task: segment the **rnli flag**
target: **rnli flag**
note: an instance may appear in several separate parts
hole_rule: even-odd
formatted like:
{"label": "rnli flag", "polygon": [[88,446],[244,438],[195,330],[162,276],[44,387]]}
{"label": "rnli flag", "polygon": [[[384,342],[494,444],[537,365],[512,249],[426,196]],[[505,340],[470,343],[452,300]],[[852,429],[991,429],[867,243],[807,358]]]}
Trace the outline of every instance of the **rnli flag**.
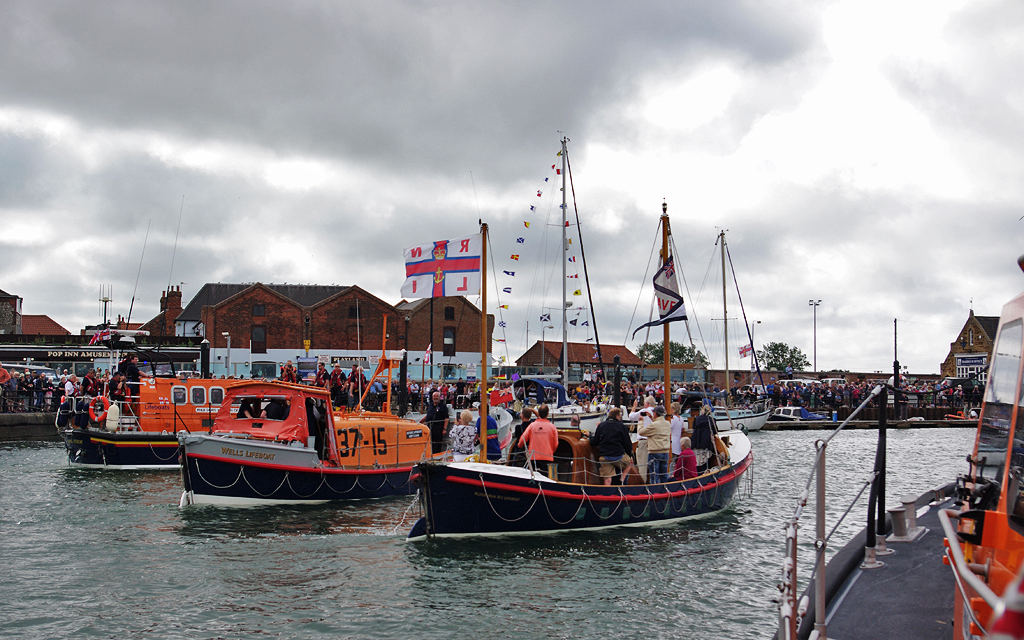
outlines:
{"label": "rnli flag", "polygon": [[634,332],[633,337],[641,329],[687,319],[686,312],[682,297],[679,292],[678,282],[674,268],[674,257],[670,255],[655,275],[653,280],[656,300],[659,312],[659,318],[638,327]]}
{"label": "rnli flag", "polygon": [[431,242],[405,249],[406,279],[401,290],[401,296],[408,298],[422,298],[467,295],[479,295],[481,280],[480,274],[482,247],[482,235],[476,234],[468,237]]}
{"label": "rnli flag", "polygon": [[739,356],[742,358],[749,356],[752,352],[752,347],[749,343],[739,348]]}

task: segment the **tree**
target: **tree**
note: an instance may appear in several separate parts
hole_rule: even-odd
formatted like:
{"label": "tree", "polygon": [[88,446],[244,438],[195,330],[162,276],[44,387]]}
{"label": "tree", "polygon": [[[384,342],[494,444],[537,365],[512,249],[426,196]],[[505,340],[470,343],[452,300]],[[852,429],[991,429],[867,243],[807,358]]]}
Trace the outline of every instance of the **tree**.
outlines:
{"label": "tree", "polygon": [[810,363],[805,354],[798,348],[779,342],[771,342],[764,345],[762,350],[757,351],[757,355],[760,366],[765,369],[783,371],[787,366],[792,366],[794,371],[802,371],[809,367]]}
{"label": "tree", "polygon": [[[689,346],[670,340],[670,364],[694,363],[703,368],[709,368],[709,360],[693,346]],[[663,364],[663,341],[655,343],[646,343],[637,348],[637,356],[646,364]]]}

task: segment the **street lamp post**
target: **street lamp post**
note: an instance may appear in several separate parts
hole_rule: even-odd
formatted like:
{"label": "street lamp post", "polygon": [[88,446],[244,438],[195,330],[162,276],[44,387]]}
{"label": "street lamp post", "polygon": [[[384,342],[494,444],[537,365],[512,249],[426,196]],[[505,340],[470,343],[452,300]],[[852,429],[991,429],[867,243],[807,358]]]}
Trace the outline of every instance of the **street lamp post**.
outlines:
{"label": "street lamp post", "polygon": [[225,375],[231,375],[230,363],[231,353],[231,336],[229,332],[222,332],[222,334],[226,339],[227,344],[225,362],[227,374]]}
{"label": "street lamp post", "polygon": [[812,316],[813,338],[813,363],[814,373],[817,373],[816,356],[816,312],[817,306],[821,304],[821,300],[813,300],[809,300],[809,306],[812,306]]}

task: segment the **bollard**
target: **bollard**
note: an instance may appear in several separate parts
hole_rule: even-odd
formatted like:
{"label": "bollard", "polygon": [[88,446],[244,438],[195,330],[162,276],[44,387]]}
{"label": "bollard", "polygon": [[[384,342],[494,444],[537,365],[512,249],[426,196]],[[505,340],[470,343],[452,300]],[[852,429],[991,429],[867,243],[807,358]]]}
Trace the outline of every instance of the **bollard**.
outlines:
{"label": "bollard", "polygon": [[906,519],[908,531],[912,532],[917,528],[916,517],[916,498],[911,495],[904,495],[901,501],[906,512]]}
{"label": "bollard", "polygon": [[907,528],[906,513],[904,507],[896,507],[888,509],[891,520],[893,532],[893,536],[897,539],[902,539],[907,537],[908,526]]}

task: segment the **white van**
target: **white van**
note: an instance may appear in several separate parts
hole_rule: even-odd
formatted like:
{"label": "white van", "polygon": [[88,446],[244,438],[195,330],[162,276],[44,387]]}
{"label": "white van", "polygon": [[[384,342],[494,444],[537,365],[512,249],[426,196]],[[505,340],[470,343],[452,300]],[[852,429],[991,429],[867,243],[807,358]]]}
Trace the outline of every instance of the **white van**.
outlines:
{"label": "white van", "polygon": [[844,385],[848,384],[846,378],[825,378],[820,381],[821,384],[825,386],[833,386]]}

